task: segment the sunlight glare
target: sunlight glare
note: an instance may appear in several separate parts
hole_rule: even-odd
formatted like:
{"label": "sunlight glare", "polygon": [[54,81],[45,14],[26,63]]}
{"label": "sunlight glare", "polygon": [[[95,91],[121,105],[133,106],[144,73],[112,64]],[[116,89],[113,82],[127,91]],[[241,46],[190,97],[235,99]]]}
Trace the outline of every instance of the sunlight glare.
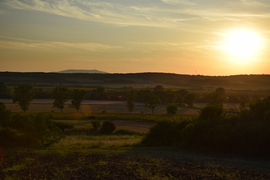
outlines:
{"label": "sunlight glare", "polygon": [[253,59],[258,55],[262,45],[262,39],[259,34],[254,31],[241,29],[243,30],[232,30],[225,34],[224,35],[224,40],[221,45],[221,49],[225,51],[231,58],[232,59],[238,63],[245,63]]}

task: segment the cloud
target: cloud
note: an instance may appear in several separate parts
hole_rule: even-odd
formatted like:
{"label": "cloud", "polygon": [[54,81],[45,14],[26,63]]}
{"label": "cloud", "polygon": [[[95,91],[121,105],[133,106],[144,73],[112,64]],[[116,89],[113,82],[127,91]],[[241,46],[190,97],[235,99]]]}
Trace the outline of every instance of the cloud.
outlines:
{"label": "cloud", "polygon": [[239,20],[244,17],[260,18],[264,16],[268,16],[269,3],[265,1],[245,0],[241,0],[235,1],[231,0],[217,1],[211,0],[199,1],[183,0],[172,0],[150,1],[139,0],[135,1],[116,0],[112,1],[104,0],[105,1],[91,0],[63,0],[59,1],[51,0],[5,0],[4,3],[12,8],[18,9],[39,11],[66,17],[89,21],[107,23],[124,26],[134,25],[137,26],[173,27],[177,28],[182,27],[183,24],[197,24],[193,21],[225,21],[234,21]]}
{"label": "cloud", "polygon": [[11,39],[9,40],[0,40],[0,48],[3,49],[7,49],[28,50],[52,50],[50,51],[57,50],[64,50],[77,51],[98,52],[104,52],[109,51],[122,49],[122,47],[118,46],[112,46],[104,44],[94,43],[78,43],[58,42],[53,42],[35,41],[24,39],[8,37],[5,37],[1,36],[0,38],[3,39]]}
{"label": "cloud", "polygon": [[161,0],[162,2],[172,5],[197,5],[189,0]]}

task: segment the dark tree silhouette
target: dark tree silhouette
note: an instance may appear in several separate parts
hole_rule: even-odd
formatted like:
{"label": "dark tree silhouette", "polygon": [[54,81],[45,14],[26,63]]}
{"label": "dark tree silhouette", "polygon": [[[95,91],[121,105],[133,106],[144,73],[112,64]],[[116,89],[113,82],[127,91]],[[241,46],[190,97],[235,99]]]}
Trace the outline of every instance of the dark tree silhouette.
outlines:
{"label": "dark tree silhouette", "polygon": [[136,91],[135,90],[131,90],[127,93],[126,100],[126,107],[127,107],[129,112],[131,113],[133,110],[135,105],[134,102],[136,98]]}
{"label": "dark tree silhouette", "polygon": [[225,89],[221,87],[220,87],[216,89],[214,93],[210,94],[210,100],[209,104],[216,105],[222,105],[222,104],[224,101],[226,97]]}
{"label": "dark tree silhouette", "polygon": [[167,106],[167,114],[176,114],[178,109],[177,105],[173,104],[171,104]]}
{"label": "dark tree silhouette", "polygon": [[86,91],[82,89],[83,90],[78,89],[74,89],[71,94],[71,99],[72,97],[71,104],[71,108],[75,108],[77,112],[79,111],[81,104],[82,100],[84,99],[86,95]]}
{"label": "dark tree silhouette", "polygon": [[194,103],[196,99],[196,94],[192,93],[188,93],[184,98],[184,102],[189,106],[193,106]]}
{"label": "dark tree silhouette", "polygon": [[33,99],[34,94],[34,90],[33,87],[27,84],[23,84],[16,86],[14,89],[13,103],[18,103],[20,107],[24,112],[28,110],[30,105],[30,103]]}
{"label": "dark tree silhouette", "polygon": [[146,103],[145,101],[145,106],[151,109],[153,115],[154,111],[154,110],[158,104],[160,104],[161,101],[160,98],[153,93],[151,93],[149,97],[148,96]]}
{"label": "dark tree silhouette", "polygon": [[1,82],[0,83],[0,98],[10,98],[11,97],[10,92],[10,91],[5,83]]}
{"label": "dark tree silhouette", "polygon": [[133,109],[134,109],[135,105],[133,101],[128,100],[127,102],[126,100],[126,107],[127,107],[129,112],[132,113]]}
{"label": "dark tree silhouette", "polygon": [[53,106],[61,110],[61,113],[64,107],[66,101],[67,103],[67,101],[69,97],[69,92],[67,88],[65,87],[57,87],[53,90],[52,95],[54,99],[55,99],[53,103]]}

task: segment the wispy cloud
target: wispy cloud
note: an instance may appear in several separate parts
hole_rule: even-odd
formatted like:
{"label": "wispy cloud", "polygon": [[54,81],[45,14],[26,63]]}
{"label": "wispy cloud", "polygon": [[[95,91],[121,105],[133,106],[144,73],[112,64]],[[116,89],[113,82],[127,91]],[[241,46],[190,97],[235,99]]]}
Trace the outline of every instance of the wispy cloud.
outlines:
{"label": "wispy cloud", "polygon": [[115,0],[114,2],[105,0],[104,1],[92,0],[63,0],[59,1],[49,0],[5,0],[4,3],[10,7],[18,9],[39,11],[62,16],[84,20],[122,25],[152,26],[163,27],[178,27],[183,24],[194,23],[194,20],[219,20],[234,21],[242,18],[243,17],[249,17],[260,18],[268,15],[269,3],[261,0],[256,1],[254,0],[234,0],[220,1],[208,0],[200,2],[196,1],[196,3],[190,0],[171,0],[151,1],[151,3],[142,0],[134,1]]}
{"label": "wispy cloud", "polygon": [[51,51],[58,50],[70,50],[75,51],[77,50],[91,52],[104,52],[109,51],[122,49],[122,47],[118,46],[112,46],[104,44],[94,43],[77,43],[59,42],[55,42],[35,41],[19,38],[5,37],[1,36],[0,44],[0,48],[5,49],[13,49],[34,50],[53,50]]}
{"label": "wispy cloud", "polygon": [[196,5],[196,3],[194,3],[189,0],[161,0],[162,2],[172,5]]}

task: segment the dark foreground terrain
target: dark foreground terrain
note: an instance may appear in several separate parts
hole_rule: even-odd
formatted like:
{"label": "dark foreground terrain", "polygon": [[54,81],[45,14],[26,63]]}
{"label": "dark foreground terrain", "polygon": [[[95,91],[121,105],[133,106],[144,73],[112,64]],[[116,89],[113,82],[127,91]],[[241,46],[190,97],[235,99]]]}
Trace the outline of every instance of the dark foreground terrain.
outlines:
{"label": "dark foreground terrain", "polygon": [[110,180],[117,179],[173,179],[210,179],[214,180],[231,179],[239,179],[252,180],[256,179],[260,180],[265,179],[270,179],[270,174],[266,172],[240,168],[217,165],[210,163],[196,161],[196,156],[193,161],[188,158],[174,158],[173,156],[164,154],[148,155],[144,154],[142,150],[131,152],[133,151],[102,150],[78,151],[74,150],[64,151],[36,150],[24,150],[14,153],[9,153],[1,158],[0,169],[0,179],[23,179],[27,180],[32,179],[93,179],[91,180],[102,179]]}

